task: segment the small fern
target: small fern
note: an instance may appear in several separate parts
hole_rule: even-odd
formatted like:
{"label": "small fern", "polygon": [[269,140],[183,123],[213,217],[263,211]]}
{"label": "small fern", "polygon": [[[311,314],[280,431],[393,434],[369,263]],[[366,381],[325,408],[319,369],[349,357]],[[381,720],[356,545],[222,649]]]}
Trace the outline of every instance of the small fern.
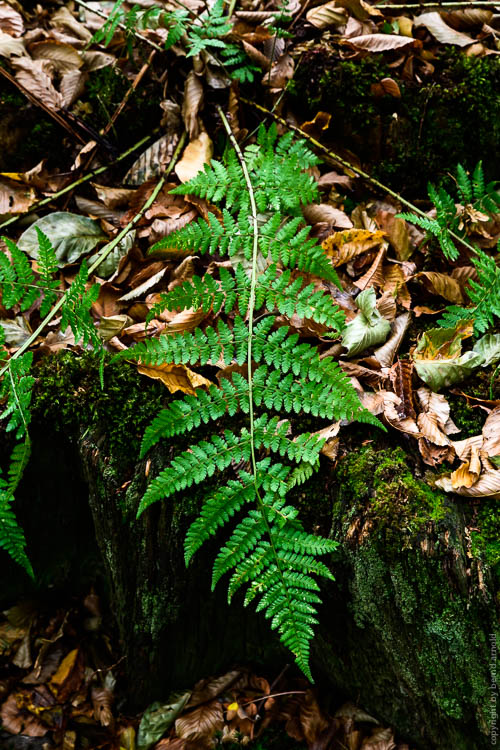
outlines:
{"label": "small fern", "polygon": [[[263,611],[306,675],[310,677],[309,652],[320,596],[315,576],[333,578],[329,568],[317,558],[334,550],[337,543],[306,532],[297,517],[297,510],[285,502],[289,490],[307,480],[318,467],[323,438],[307,432],[294,436],[292,417],[308,414],[325,420],[356,420],[380,424],[361,404],[355,391],[337,363],[329,358],[321,359],[317,347],[302,341],[278,316],[306,318],[338,334],[344,326],[344,315],[334,304],[327,283],[339,283],[336,273],[322,248],[309,235],[302,218],[302,204],[317,200],[317,187],[305,170],[318,162],[302,141],[294,142],[289,134],[278,140],[275,127],[259,129],[257,142],[241,153],[235,141],[224,162],[213,161],[195,178],[171,191],[176,194],[195,194],[221,206],[219,211],[162,239],[151,250],[175,247],[197,254],[210,253],[231,258],[232,270],[220,267],[217,278],[212,275],[196,276],[161,296],[148,318],[167,310],[202,309],[216,314],[224,310],[229,322],[218,319],[217,324],[147,340],[116,356],[150,364],[246,364],[247,376],[232,371],[219,385],[173,402],[159,413],[144,434],[141,449],[142,457],[158,442],[239,413],[247,415],[249,424],[238,431],[227,430],[190,445],[149,483],[137,513],[142,513],[152,504],[238,466],[236,478],[229,478],[205,499],[199,516],[191,525],[185,541],[186,563],[210,536],[235,517],[236,526],[217,556],[213,568],[212,586],[229,573],[228,598],[245,586],[245,605],[256,599],[258,611]],[[254,327],[254,315],[258,310],[262,318]],[[264,270],[256,271],[258,257]]]}
{"label": "small fern", "polygon": [[[429,197],[435,207],[436,218],[422,216],[412,213],[400,213],[399,217],[405,219],[426,231],[428,235],[436,237],[445,256],[449,260],[456,260],[459,256],[459,251],[456,245],[452,233],[457,239],[465,238],[463,219],[464,211],[458,208],[453,197],[442,188],[437,189],[430,183],[428,189]],[[458,165],[456,178],[458,197],[465,205],[465,209],[493,214],[499,211],[500,205],[500,196],[496,191],[496,182],[485,183],[482,162],[478,162],[471,179],[461,164]]]}
{"label": "small fern", "polygon": [[[70,288],[65,292],[59,289],[58,269],[56,256],[49,239],[37,228],[39,248],[36,275],[27,257],[10,239],[3,237],[8,253],[0,252],[0,301],[7,310],[17,308],[21,311],[29,310],[41,297],[39,312],[42,319],[46,319],[58,306],[61,311],[61,329],[71,328],[76,342],[82,341],[84,345],[92,344],[96,348],[101,348],[101,340],[90,315],[90,307],[97,297],[99,289],[97,284],[87,289],[88,268],[84,262]],[[12,432],[18,442],[14,447],[7,472],[7,481],[0,476],[0,546],[32,576],[33,571],[27,555],[24,535],[17,523],[13,509],[14,494],[29,458],[30,444],[28,429],[31,417],[30,407],[32,391],[35,380],[30,373],[34,354],[22,348],[9,359],[4,346],[4,331],[0,325],[0,401],[3,405],[0,418],[5,424],[5,432]]]}

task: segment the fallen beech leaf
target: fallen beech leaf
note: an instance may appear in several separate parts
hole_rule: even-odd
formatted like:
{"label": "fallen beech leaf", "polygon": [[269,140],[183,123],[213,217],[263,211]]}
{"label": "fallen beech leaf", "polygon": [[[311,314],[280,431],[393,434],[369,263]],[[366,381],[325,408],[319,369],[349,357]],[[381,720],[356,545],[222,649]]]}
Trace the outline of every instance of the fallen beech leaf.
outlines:
{"label": "fallen beech leaf", "polygon": [[159,271],[148,278],[141,284],[134,288],[129,292],[118,298],[118,301],[129,301],[141,297],[161,280],[169,268],[166,266]]}
{"label": "fallen beech leaf", "polygon": [[55,40],[44,40],[30,45],[30,53],[32,58],[36,60],[41,60],[45,59],[50,61],[56,71],[62,74],[82,67],[83,61],[78,51],[69,44],[60,42]]}
{"label": "fallen beech leaf", "polygon": [[394,391],[401,401],[397,408],[397,413],[402,418],[410,417],[412,420],[416,420],[416,414],[414,406],[414,396],[412,382],[413,369],[413,364],[407,360],[398,360],[391,370],[390,377]]}
{"label": "fallen beech leaf", "polygon": [[0,176],[0,215],[13,215],[27,212],[36,200],[36,193],[33,188],[19,183],[4,176]]}
{"label": "fallen beech leaf", "polygon": [[379,33],[367,34],[356,37],[351,37],[346,40],[342,40],[347,44],[351,45],[359,49],[374,52],[381,52],[390,50],[399,49],[409,46],[417,47],[421,46],[421,42],[405,36],[394,35]]}
{"label": "fallen beech leaf", "polygon": [[138,365],[138,372],[152,379],[161,380],[171,393],[179,391],[186,394],[196,395],[196,389],[202,387],[208,387],[214,384],[210,381],[184,365],[165,364],[163,365]]}
{"label": "fallen beech leaf", "polygon": [[204,92],[203,85],[199,77],[192,69],[186,79],[184,87],[184,95],[182,107],[182,117],[191,142],[197,138],[200,132],[199,120],[198,119],[199,112],[203,104],[203,98]]}
{"label": "fallen beech leaf", "polygon": [[160,176],[164,171],[171,159],[180,136],[175,133],[164,135],[144,151],[141,155],[133,164],[123,179],[123,184],[129,186],[139,186]]}
{"label": "fallen beech leaf", "polygon": [[262,85],[274,89],[284,89],[293,76],[295,64],[292,57],[288,54],[284,54],[271,66],[270,71],[266,72],[262,80]]}
{"label": "fallen beech leaf", "polygon": [[336,0],[336,6],[345,8],[358,20],[364,21],[371,16],[382,16],[382,12],[373,6],[363,0]]}
{"label": "fallen beech leaf", "polygon": [[383,78],[377,83],[372,84],[370,90],[373,95],[379,97],[388,95],[394,98],[401,98],[401,92],[399,87],[397,83],[391,78]]}
{"label": "fallen beech leaf", "polygon": [[11,348],[18,348],[28,340],[32,332],[28,322],[22,315],[20,315],[11,320],[9,319],[0,320],[0,326],[3,330],[6,345]]}
{"label": "fallen beech leaf", "polygon": [[441,296],[450,302],[460,305],[464,302],[462,291],[459,282],[447,274],[429,271],[416,273],[413,278],[418,279],[422,279],[430,292]]}
{"label": "fallen beech leaf", "polygon": [[500,456],[500,407],[497,407],[489,414],[483,426],[482,434],[484,439],[484,442],[482,448],[482,452],[490,459]]}
{"label": "fallen beech leaf", "polygon": [[450,476],[452,486],[454,490],[458,489],[462,487],[469,488],[476,483],[481,472],[481,461],[477,447],[471,446],[471,454],[470,459],[466,461],[456,470]]}
{"label": "fallen beech leaf", "polygon": [[18,247],[32,258],[38,259],[39,245],[36,227],[40,229],[49,239],[54,249],[60,268],[75,262],[91,250],[106,237],[98,224],[90,219],[70,212],[54,212],[37,220],[22,234],[18,241]]}
{"label": "fallen beech leaf", "polygon": [[382,269],[383,262],[388,246],[387,242],[384,241],[373,262],[367,271],[358,279],[354,283],[359,289],[363,290],[369,287],[377,286],[378,287],[382,287],[384,283],[384,279]]}
{"label": "fallen beech leaf", "polygon": [[349,229],[353,226],[351,221],[344,211],[339,210],[328,204],[310,204],[303,207],[302,213],[307,221],[312,224],[320,222],[327,222],[334,226],[342,228]]}
{"label": "fallen beech leaf", "polygon": [[483,473],[475,483],[469,487],[464,486],[453,488],[451,477],[449,476],[442,477],[435,481],[435,485],[447,492],[454,492],[462,496],[473,497],[492,497],[496,499],[500,499],[500,470],[490,470]]}
{"label": "fallen beech leaf", "polygon": [[332,0],[332,1],[320,6],[318,6],[308,11],[306,15],[306,20],[312,25],[320,29],[328,28],[330,26],[341,26],[346,24],[348,16],[347,12],[344,8],[340,8],[336,1]]}
{"label": "fallen beech leaf", "polygon": [[25,56],[26,52],[23,41],[19,39],[16,39],[7,33],[0,30],[0,56],[9,58],[13,56]]}
{"label": "fallen beech leaf", "polygon": [[30,57],[25,56],[17,58],[13,58],[10,63],[15,70],[15,77],[18,82],[45,105],[54,110],[58,110],[63,107],[63,96],[55,89],[50,75],[51,65],[49,61],[45,60],[32,60]]}
{"label": "fallen beech leaf", "polygon": [[22,734],[31,737],[43,737],[48,731],[48,727],[44,726],[38,718],[22,707],[26,703],[27,693],[12,693],[2,705],[0,709],[0,717],[3,728],[12,734],[17,735]]}
{"label": "fallen beech leaf", "polygon": [[374,351],[373,355],[378,361],[382,367],[391,367],[398,351],[407,329],[410,323],[410,313],[406,312],[397,317],[391,324],[391,334],[384,345]]}
{"label": "fallen beech leaf", "polygon": [[430,33],[434,36],[436,40],[444,44],[456,45],[462,47],[473,44],[476,41],[463,33],[456,31],[446,24],[440,14],[436,11],[421,14],[414,19],[414,26],[425,26]]}
{"label": "fallen beech leaf", "polygon": [[450,417],[450,406],[446,398],[442,395],[434,392],[426,388],[422,387],[417,390],[418,398],[421,406],[424,411],[434,413],[437,417],[439,426],[446,435],[452,434],[460,432],[459,428],[454,424]]}
{"label": "fallen beech leaf", "polygon": [[187,708],[191,708],[211,700],[219,696],[230,688],[235,689],[235,686],[242,684],[246,687],[248,682],[247,675],[239,670],[232,670],[224,674],[216,677],[208,677],[197,682],[190,698]]}
{"label": "fallen beech leaf", "polygon": [[396,746],[392,730],[380,727],[377,727],[373,729],[370,737],[364,739],[361,746],[361,750],[395,750]]}
{"label": "fallen beech leaf", "polygon": [[86,42],[90,42],[92,35],[90,31],[72,15],[67,7],[63,6],[53,14],[50,20],[50,25],[57,28],[67,29],[75,35]]}
{"label": "fallen beech leaf", "polygon": [[191,695],[190,691],[184,693],[171,695],[168,702],[164,704],[157,702],[150,705],[145,711],[140,724],[137,737],[137,750],[149,750],[162,736],[177,718],[184,708]]}
{"label": "fallen beech leaf", "polygon": [[74,649],[67,654],[62,661],[56,672],[49,681],[49,687],[54,696],[62,703],[74,692],[80,687],[84,673],[84,668],[83,659],[79,649]]}
{"label": "fallen beech leaf", "polygon": [[113,723],[112,703],[114,698],[113,694],[109,689],[93,686],[91,692],[91,697],[95,719],[100,722],[101,725],[107,727]]}
{"label": "fallen beech leaf", "polygon": [[350,229],[345,231],[333,233],[323,241],[322,246],[326,253],[332,260],[332,264],[337,267],[350,261],[351,259],[376,247],[384,241],[385,235],[381,230],[373,231],[363,229]]}
{"label": "fallen beech leaf", "polygon": [[223,710],[221,703],[217,700],[210,701],[212,702],[202,704],[177,719],[175,723],[175,728],[177,735],[181,738],[202,740],[211,740],[217,731],[221,731],[224,723]]}
{"label": "fallen beech leaf", "polygon": [[22,35],[24,31],[24,24],[22,15],[8,4],[4,2],[0,2],[0,31],[14,37],[18,37]]}
{"label": "fallen beech leaf", "polygon": [[133,323],[133,319],[125,314],[106,317],[100,317],[98,332],[104,342],[108,341],[115,336],[119,336],[123,329]]}
{"label": "fallen beech leaf", "polygon": [[198,137],[187,145],[180,160],[175,167],[175,171],[181,182],[186,182],[196,176],[203,168],[205,164],[210,162],[213,154],[213,144],[211,139],[205,131],[202,131]]}
{"label": "fallen beech leaf", "polygon": [[318,111],[314,117],[313,120],[309,121],[303,122],[300,127],[301,131],[305,132],[308,134],[313,135],[315,132],[328,129],[331,119],[332,115],[329,113],[321,111]]}

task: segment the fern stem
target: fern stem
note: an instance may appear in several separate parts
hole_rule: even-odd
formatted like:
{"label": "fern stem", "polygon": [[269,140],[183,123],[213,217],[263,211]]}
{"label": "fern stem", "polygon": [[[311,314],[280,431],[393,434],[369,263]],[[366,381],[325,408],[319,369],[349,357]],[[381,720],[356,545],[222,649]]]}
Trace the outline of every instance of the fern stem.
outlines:
{"label": "fern stem", "polygon": [[[151,194],[140,210],[113,240],[104,246],[94,263],[89,267],[88,271],[89,277],[113,250],[121,240],[140,219],[146,210],[150,207],[161,190],[167,178],[175,165],[186,139],[185,131],[181,136],[170,162]],[[10,372],[10,362],[19,357],[27,350],[42,332],[46,326],[55,316],[63,306],[71,289],[71,286],[62,297],[58,301],[27,340],[14,354],[0,371],[1,378],[8,369]]]}
{"label": "fern stem", "polygon": [[[140,148],[151,139],[151,134],[143,138],[124,152],[113,161],[94,170],[79,178],[60,190],[41,200],[31,205],[28,211],[15,215],[0,223],[0,229],[16,222],[23,216],[45,206],[79,186],[103,173],[125,159]],[[152,132],[154,133],[159,132],[159,127]]]}
{"label": "fern stem", "polygon": [[254,440],[253,378],[252,373],[252,354],[255,294],[257,278],[257,261],[259,246],[258,212],[253,187],[245,159],[222,108],[218,105],[217,110],[221,118],[231,143],[239,160],[248,190],[250,203],[253,228],[253,240],[250,294],[248,308],[248,322],[247,375],[249,398],[249,422],[251,465],[257,504],[266,528],[267,533],[279,575],[281,579],[291,617],[294,621],[294,611],[273,535],[264,504],[260,495],[258,484]]}
{"label": "fern stem", "polygon": [[[345,168],[350,170],[360,177],[397,200],[402,204],[418,215],[424,218],[429,218],[427,214],[405,198],[364,171],[352,164],[336,153],[330,150],[313,137],[296,126],[289,123],[283,118],[265,107],[251,100],[240,96],[241,101],[253,107],[266,115],[271,117],[289,130],[295,132],[301,137],[309,141],[316,149],[321,151],[331,159],[339,163]],[[456,241],[460,243],[472,252],[476,252],[474,246],[449,229],[449,235]]]}

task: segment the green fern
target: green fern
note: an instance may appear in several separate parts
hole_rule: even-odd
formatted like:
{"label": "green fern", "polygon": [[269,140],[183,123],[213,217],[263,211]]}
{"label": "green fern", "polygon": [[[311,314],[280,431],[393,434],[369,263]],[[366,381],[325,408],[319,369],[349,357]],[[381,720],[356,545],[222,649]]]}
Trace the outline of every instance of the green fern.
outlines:
{"label": "green fern", "polygon": [[[102,348],[101,340],[90,315],[90,307],[97,297],[99,290],[97,283],[87,290],[88,267],[83,263],[78,274],[70,288],[64,294],[59,288],[57,259],[50,241],[37,227],[39,247],[36,276],[27,257],[10,239],[3,237],[8,253],[0,252],[0,299],[7,311],[16,307],[25,312],[41,297],[39,312],[42,319],[46,319],[52,310],[61,309],[61,330],[71,327],[76,342],[82,341],[85,346],[91,343],[96,348]],[[4,347],[5,339],[3,329],[0,325],[0,402],[2,406],[0,418],[5,424],[5,432],[13,434],[18,442],[14,447],[7,472],[7,480],[0,477],[0,546],[32,576],[33,571],[27,555],[24,534],[17,523],[13,509],[14,494],[29,458],[30,444],[28,430],[31,417],[30,406],[33,386],[36,379],[30,374],[34,353],[20,349],[10,360]],[[54,308],[58,295],[59,300]]]}
{"label": "green fern", "polygon": [[[335,542],[307,533],[298,521],[296,509],[285,503],[288,490],[306,481],[317,468],[324,440],[308,432],[295,435],[291,419],[307,414],[328,421],[357,420],[379,425],[378,421],[363,408],[352,385],[335,360],[320,357],[317,347],[302,341],[277,315],[309,319],[338,334],[344,326],[344,315],[334,304],[327,283],[338,283],[337,275],[322,248],[310,238],[302,218],[302,204],[318,198],[315,184],[304,170],[318,162],[302,141],[294,142],[289,134],[278,140],[276,128],[260,128],[256,144],[246,148],[244,155],[230,152],[224,162],[214,161],[192,180],[171,191],[179,195],[192,193],[219,204],[220,214],[213,213],[160,240],[151,250],[175,247],[196,254],[210,253],[231,258],[233,268],[221,267],[216,275],[195,276],[162,296],[147,318],[168,310],[202,309],[215,315],[223,310],[229,322],[219,319],[215,325],[147,340],[116,356],[149,364],[247,364],[247,377],[235,371],[207,390],[174,401],[157,415],[144,434],[141,449],[142,457],[160,441],[195,430],[202,424],[218,423],[225,415],[248,414],[249,426],[215,433],[176,456],[149,484],[139,506],[138,515],[153,503],[202,483],[220,471],[227,477],[205,500],[201,512],[188,531],[184,550],[187,564],[201,544],[234,517],[236,526],[214,562],[212,586],[229,573],[228,598],[242,587],[246,588],[245,605],[255,600],[307,676],[311,677],[308,660],[320,595],[315,577],[333,578],[329,568],[317,558],[336,549]],[[254,326],[253,317],[257,311],[264,317]],[[265,269],[257,274],[257,254]],[[236,479],[226,476],[236,466]]]}
{"label": "green fern", "polygon": [[[455,244],[453,233],[457,239],[465,238],[465,232],[462,226],[462,213],[456,206],[454,198],[442,188],[437,189],[430,183],[428,189],[429,197],[434,205],[436,213],[436,218],[425,217],[412,213],[402,213],[398,216],[418,226],[437,239],[445,256],[449,260],[456,260],[459,256],[459,251]],[[500,210],[500,196],[496,191],[496,182],[485,183],[482,162],[478,162],[471,179],[462,165],[458,164],[456,178],[458,197],[464,204],[474,210],[494,214]]]}
{"label": "green fern", "polygon": [[[475,333],[483,333],[493,326],[496,318],[500,318],[500,269],[494,258],[483,251],[479,248],[475,248],[475,256],[471,257],[477,272],[478,281],[470,280],[465,290],[473,305],[472,307],[449,306],[443,316],[438,322],[441,327],[455,327],[459,320],[473,320]],[[496,249],[500,252],[500,240]]]}

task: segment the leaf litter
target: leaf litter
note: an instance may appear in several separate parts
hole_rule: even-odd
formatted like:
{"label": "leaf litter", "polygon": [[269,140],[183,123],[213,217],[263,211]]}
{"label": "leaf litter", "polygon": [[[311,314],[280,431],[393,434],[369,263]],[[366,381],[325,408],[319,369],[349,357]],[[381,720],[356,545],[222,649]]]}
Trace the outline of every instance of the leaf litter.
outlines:
{"label": "leaf litter", "polygon": [[[173,155],[185,127],[189,138],[169,182],[91,280],[101,287],[91,312],[108,351],[125,350],[148,335],[206,327],[222,314],[202,309],[148,316],[163,292],[205,271],[218,280],[220,261],[202,259],[175,248],[148,255],[149,248],[164,236],[219,209],[203,200],[172,195],[170,189],[196,175],[221,147],[221,129],[212,105],[221,91],[227,95],[232,127],[239,140],[253,137],[254,109],[246,106],[238,86],[207,49],[188,57],[183,36],[165,53],[166,29],[149,25],[134,38],[118,24],[106,44],[94,38],[114,3],[46,3],[28,11],[18,3],[0,3],[0,53],[4,80],[61,128],[61,151],[0,174],[0,224],[8,238],[18,243],[36,271],[37,254],[36,227],[42,228],[56,248],[61,292],[69,286],[83,258],[89,261],[139,213]],[[338,272],[341,288],[329,290],[348,323],[342,336],[332,343],[326,332],[295,316],[288,323],[305,339],[320,341],[323,357],[335,357],[352,380],[363,403],[391,429],[412,439],[424,463],[438,473],[430,481],[445,491],[468,497],[500,497],[499,400],[500,334],[490,330],[473,342],[470,321],[458,321],[453,328],[436,328],[436,319],[447,305],[463,305],[478,274],[465,250],[451,264],[445,261],[424,232],[398,216],[404,206],[392,193],[373,198],[356,170],[362,161],[349,151],[350,168],[328,160],[310,173],[320,189],[321,202],[303,207],[303,218]],[[275,699],[265,679],[239,672],[227,685],[222,677],[149,708],[141,720],[128,723],[115,709],[113,668],[105,683],[92,677],[96,668],[78,642],[65,636],[66,619],[47,622],[37,613],[27,627],[11,624],[9,612],[0,629],[2,660],[26,671],[25,680],[0,679],[3,728],[12,735],[55,738],[66,748],[73,747],[83,724],[100,728],[104,747],[210,748],[217,739],[245,743],[277,721],[289,735],[313,748],[406,748],[396,744],[391,733],[355,707],[342,707],[333,717],[323,713],[312,691]],[[284,38],[274,35],[276,5],[241,3],[231,20],[231,38],[241,44],[251,63],[249,75],[264,89],[267,102],[290,124],[321,144],[332,115],[319,111],[305,122],[285,97],[303,54],[315,46],[317,37],[343,59],[355,61],[378,54],[416,85],[434,72],[433,59],[442,45],[456,47],[464,55],[486,57],[500,54],[499,19],[486,9],[423,12],[411,6],[396,16],[363,0],[336,0],[327,3],[289,2],[286,10],[293,35]],[[122,164],[114,160],[133,144],[117,142],[114,132],[127,117],[133,119],[138,97],[155,97],[159,113],[144,143]],[[465,202],[456,206],[465,235],[494,255],[500,232],[500,211],[486,213]],[[197,372],[182,366],[167,365],[160,368],[139,366],[142,376],[162,381],[169,392],[193,393],[212,384],[215,370]],[[27,310],[0,311],[8,353],[15,353],[41,320],[36,303]],[[101,128],[92,121],[102,114],[102,97],[87,97],[96,70],[119,78],[126,86]],[[462,401],[485,414],[481,433],[460,439],[448,398],[451,386]],[[56,327],[33,344],[44,354],[75,346],[71,335],[62,335]],[[329,461],[342,460],[340,424],[321,429],[327,440],[323,453]],[[399,83],[387,75],[371,87],[371,95],[389,101],[401,98]],[[50,648],[34,649],[32,621]],[[194,1],[185,4],[194,20],[200,18],[205,5]],[[467,383],[484,372],[481,388],[467,394]],[[214,363],[221,376],[233,366]],[[429,219],[436,214],[423,198]]]}

